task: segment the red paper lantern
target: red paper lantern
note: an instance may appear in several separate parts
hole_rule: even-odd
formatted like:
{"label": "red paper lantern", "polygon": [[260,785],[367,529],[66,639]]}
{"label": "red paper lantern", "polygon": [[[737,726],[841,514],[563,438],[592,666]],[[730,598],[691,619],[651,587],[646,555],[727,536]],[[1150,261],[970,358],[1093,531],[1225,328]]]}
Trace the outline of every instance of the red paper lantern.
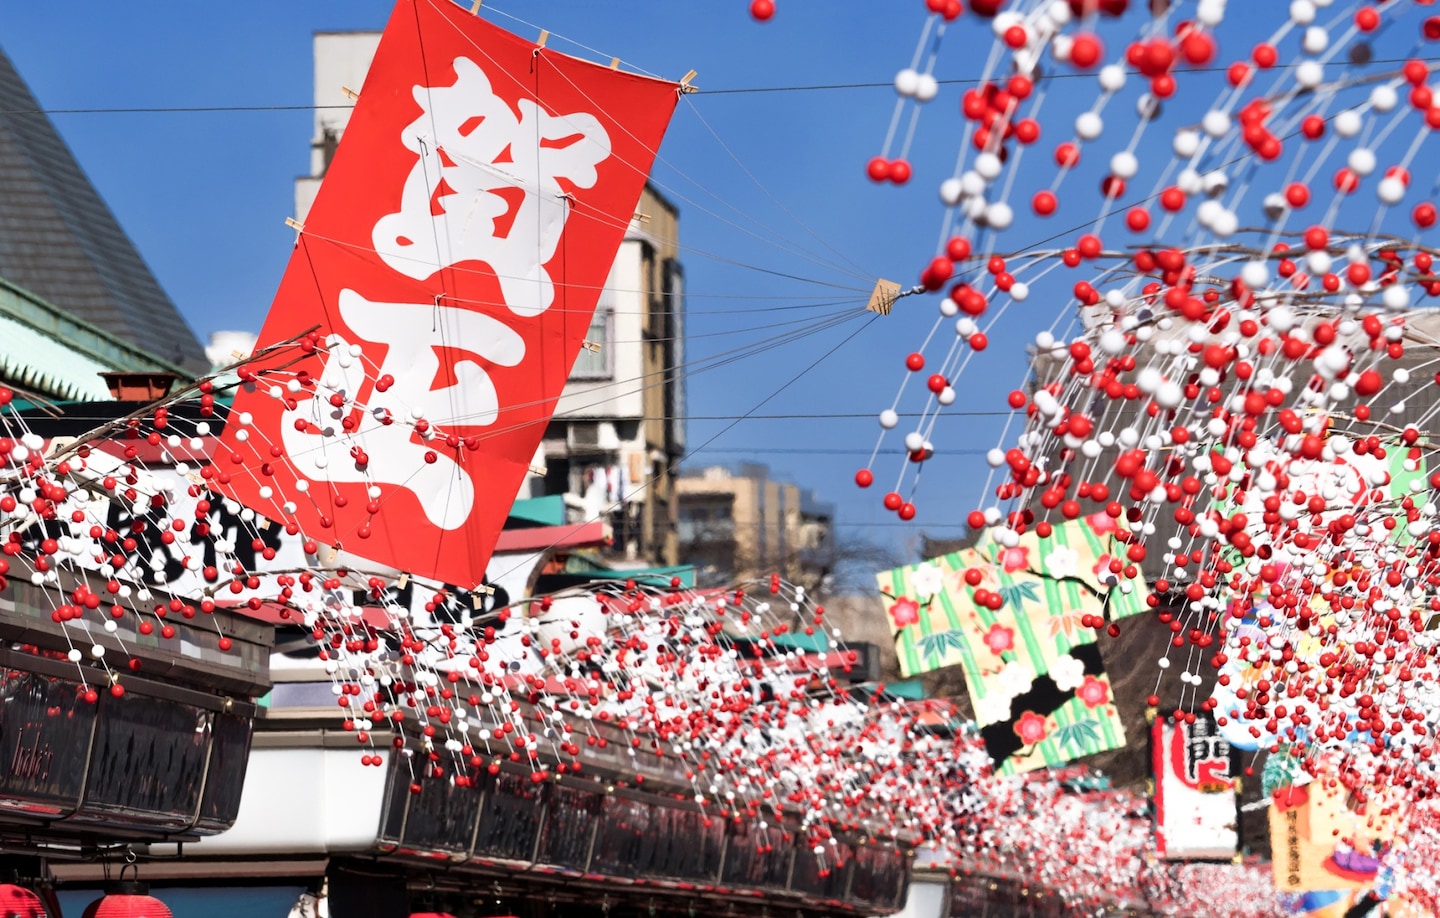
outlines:
{"label": "red paper lantern", "polygon": [[173,918],[172,912],[164,903],[148,894],[148,886],[133,880],[122,880],[109,887],[105,895],[91,903],[82,914],[82,918]]}
{"label": "red paper lantern", "polygon": [[48,918],[43,902],[35,893],[23,887],[11,884],[0,884],[0,918]]}

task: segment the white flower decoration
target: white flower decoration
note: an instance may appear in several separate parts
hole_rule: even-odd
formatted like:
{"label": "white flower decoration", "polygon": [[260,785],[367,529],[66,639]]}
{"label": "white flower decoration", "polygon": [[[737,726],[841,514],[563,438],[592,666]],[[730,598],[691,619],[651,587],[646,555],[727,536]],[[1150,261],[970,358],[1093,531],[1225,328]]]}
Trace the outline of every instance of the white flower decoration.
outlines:
{"label": "white flower decoration", "polygon": [[1081,685],[1085,675],[1083,662],[1068,654],[1063,654],[1049,667],[1049,675],[1061,691],[1073,691]]}
{"label": "white flower decoration", "polygon": [[1012,699],[1002,691],[991,691],[975,702],[975,714],[977,723],[983,726],[1008,720],[1011,715],[1011,705]]}
{"label": "white flower decoration", "polygon": [[1077,576],[1079,568],[1079,553],[1068,546],[1057,546],[1044,557],[1044,565],[1049,575],[1054,578],[1059,579]]}
{"label": "white flower decoration", "polygon": [[911,573],[910,584],[916,595],[921,600],[928,600],[943,589],[943,575],[938,567],[929,563],[922,563]]}
{"label": "white flower decoration", "polygon": [[1012,698],[1022,695],[1030,690],[1036,677],[1035,672],[1028,666],[1019,662],[1012,662],[1005,665],[998,674],[996,681]]}

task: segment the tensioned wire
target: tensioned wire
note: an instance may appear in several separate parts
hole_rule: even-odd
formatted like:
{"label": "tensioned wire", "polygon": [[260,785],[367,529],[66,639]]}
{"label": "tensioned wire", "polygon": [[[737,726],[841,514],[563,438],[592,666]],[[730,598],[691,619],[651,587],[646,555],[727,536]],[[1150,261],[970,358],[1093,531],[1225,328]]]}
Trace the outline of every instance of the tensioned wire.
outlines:
{"label": "tensioned wire", "polygon": [[[249,113],[338,110],[353,109],[354,104],[226,104],[187,106],[177,105],[137,106],[97,106],[23,109],[0,109],[0,115],[178,114],[231,113]],[[858,82],[696,89],[693,94],[703,96],[718,96],[772,93],[894,89],[893,81]],[[1428,63],[1440,62],[1440,57],[1417,55],[1412,58],[1376,58],[1360,63],[1347,62],[1347,66],[1359,68],[1388,64],[1403,64],[1412,59]],[[981,86],[986,80],[980,77],[936,79],[939,85]],[[1045,75],[1047,80],[1094,78],[1092,73],[1056,72]],[[1182,73],[1218,73],[1229,69],[1222,67],[1186,67]],[[1291,62],[1276,62],[1269,70],[1293,69],[1300,64]],[[1141,71],[1126,69],[1127,76],[1142,76]],[[641,72],[631,64],[632,71]]]}
{"label": "tensioned wire", "polygon": [[[615,120],[616,126],[658,162],[663,164],[707,196],[755,224],[758,230],[743,226],[727,218],[652,177],[651,182],[669,195],[718,221],[752,237],[829,270],[868,282],[869,275],[834,262],[780,237],[770,226],[740,211],[705,185],[692,178],[631,132],[620,118]],[[595,110],[605,111],[606,107],[597,103],[583,88],[575,84],[561,69],[553,68],[555,74],[568,85]],[[458,37],[494,66],[494,60],[474,39],[449,20],[445,19]],[[533,91],[499,67],[500,75],[508,79],[522,91],[533,96]],[[648,175],[650,170],[642,169],[611,152],[612,157],[642,175]],[[434,8],[437,0],[423,0]],[[566,116],[560,114],[559,119],[563,121]]]}

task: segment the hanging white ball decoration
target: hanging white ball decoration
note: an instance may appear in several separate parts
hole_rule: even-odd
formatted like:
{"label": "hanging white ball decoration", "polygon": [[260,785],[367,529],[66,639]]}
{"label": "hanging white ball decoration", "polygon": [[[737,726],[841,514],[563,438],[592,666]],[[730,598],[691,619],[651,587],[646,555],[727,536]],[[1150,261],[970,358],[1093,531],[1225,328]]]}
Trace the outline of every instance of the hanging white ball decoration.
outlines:
{"label": "hanging white ball decoration", "polygon": [[918,103],[927,103],[933,100],[938,93],[939,85],[935,77],[927,72],[919,76],[915,89],[914,97]]}
{"label": "hanging white ball decoration", "polygon": [[998,231],[1002,231],[1006,229],[1012,224],[1014,216],[1013,209],[1004,202],[996,202],[987,206],[985,213],[986,222],[992,228]]}
{"label": "hanging white ball decoration", "polygon": [[1397,178],[1388,177],[1381,180],[1377,188],[1377,198],[1386,205],[1394,205],[1399,203],[1404,197],[1406,189],[1404,183]]}
{"label": "hanging white ball decoration", "polygon": [[1332,123],[1336,134],[1343,138],[1351,138],[1358,134],[1363,124],[1361,116],[1358,112],[1352,109],[1348,109],[1337,114],[1334,118]]}
{"label": "hanging white ball decoration", "polygon": [[1194,156],[1198,151],[1200,143],[1200,136],[1193,130],[1181,130],[1176,132],[1172,141],[1172,151],[1178,158],[1188,159]]}
{"label": "hanging white ball decoration", "polygon": [[963,186],[961,180],[955,176],[943,181],[939,188],[939,196],[942,203],[948,207],[952,207],[958,204],[962,197]]}
{"label": "hanging white ball decoration", "polygon": [[1110,162],[1110,172],[1118,178],[1128,180],[1132,178],[1138,173],[1139,165],[1137,157],[1129,151],[1122,151],[1114,154]]}
{"label": "hanging white ball decoration", "polygon": [[1100,137],[1103,132],[1103,121],[1098,113],[1091,111],[1086,111],[1076,118],[1075,125],[1075,133],[1083,141],[1090,142]]}

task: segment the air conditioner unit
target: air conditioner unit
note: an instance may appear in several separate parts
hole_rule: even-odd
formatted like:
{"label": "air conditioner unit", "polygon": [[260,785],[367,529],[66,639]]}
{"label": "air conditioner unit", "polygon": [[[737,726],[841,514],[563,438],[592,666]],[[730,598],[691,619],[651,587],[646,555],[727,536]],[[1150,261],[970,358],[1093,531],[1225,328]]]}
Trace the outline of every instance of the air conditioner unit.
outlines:
{"label": "air conditioner unit", "polygon": [[573,421],[568,424],[568,444],[572,450],[607,452],[618,451],[621,445],[620,439],[614,423],[606,421],[595,422]]}

